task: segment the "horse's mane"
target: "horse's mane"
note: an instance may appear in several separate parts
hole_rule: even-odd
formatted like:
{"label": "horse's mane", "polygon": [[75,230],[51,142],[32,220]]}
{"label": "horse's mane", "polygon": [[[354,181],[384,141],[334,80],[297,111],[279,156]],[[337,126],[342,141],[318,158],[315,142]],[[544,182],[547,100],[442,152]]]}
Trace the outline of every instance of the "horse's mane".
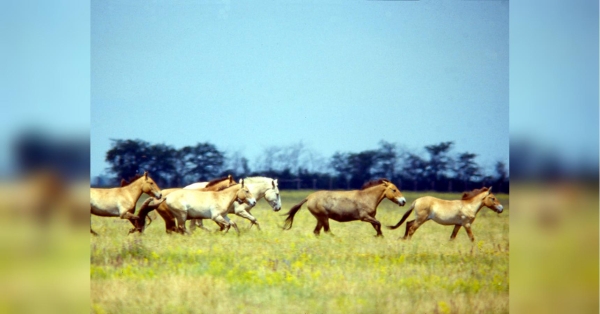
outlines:
{"label": "horse's mane", "polygon": [[236,183],[234,184],[229,186],[225,186],[221,187],[215,191],[219,192],[217,191],[222,191],[232,187],[240,185],[238,184],[240,183]]}
{"label": "horse's mane", "polygon": [[134,182],[135,181],[143,176],[144,175],[137,174],[136,175],[128,180],[122,179],[121,182],[121,187],[127,186]]}
{"label": "horse's mane", "polygon": [[468,200],[473,198],[483,192],[485,192],[489,190],[489,188],[485,187],[482,188],[473,190],[468,192],[464,192],[461,199],[464,200]]}
{"label": "horse's mane", "polygon": [[270,181],[269,182],[274,179],[266,177],[260,176],[255,176],[253,177],[248,177],[244,178],[244,181],[247,182],[266,181]]}
{"label": "horse's mane", "polygon": [[[221,177],[221,178],[210,180],[212,181],[209,181],[205,187],[209,187],[217,184],[227,179],[229,179],[229,177]],[[233,180],[233,177],[232,178]]]}
{"label": "horse's mane", "polygon": [[380,179],[372,180],[365,183],[361,188],[361,190],[364,190],[370,187],[382,184],[384,182],[391,182],[387,179],[383,178]]}

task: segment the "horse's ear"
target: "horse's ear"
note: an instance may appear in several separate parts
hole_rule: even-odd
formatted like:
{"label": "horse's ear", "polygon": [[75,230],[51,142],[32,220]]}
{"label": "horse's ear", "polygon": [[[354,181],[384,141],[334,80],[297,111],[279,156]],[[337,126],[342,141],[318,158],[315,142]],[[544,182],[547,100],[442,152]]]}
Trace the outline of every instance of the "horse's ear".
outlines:
{"label": "horse's ear", "polygon": [[389,187],[389,181],[385,180],[382,180],[383,185],[387,187],[388,185]]}
{"label": "horse's ear", "polygon": [[243,188],[244,186],[244,181],[242,177],[240,180],[241,187]]}
{"label": "horse's ear", "polygon": [[233,179],[230,173],[228,176],[229,183],[232,183]]}
{"label": "horse's ear", "polygon": [[490,186],[488,190],[487,196],[488,195],[491,193],[492,187]]}
{"label": "horse's ear", "polygon": [[145,171],[144,174],[145,179],[147,180],[148,178],[148,173],[149,172]]}
{"label": "horse's ear", "polygon": [[275,188],[276,187],[276,183],[275,180],[272,180],[272,187]]}

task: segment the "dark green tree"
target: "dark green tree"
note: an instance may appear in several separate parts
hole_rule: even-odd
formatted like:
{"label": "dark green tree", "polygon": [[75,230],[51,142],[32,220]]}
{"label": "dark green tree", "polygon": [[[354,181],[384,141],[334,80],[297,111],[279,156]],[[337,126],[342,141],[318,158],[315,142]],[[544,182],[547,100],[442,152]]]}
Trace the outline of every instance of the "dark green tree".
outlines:
{"label": "dark green tree", "polygon": [[186,179],[192,182],[201,181],[208,181],[213,179],[218,176],[222,172],[222,168],[225,162],[225,158],[224,153],[218,150],[213,144],[207,143],[199,143],[194,146],[186,146],[181,149],[180,158],[182,158],[185,163],[185,169],[184,171]]}
{"label": "dark green tree", "polygon": [[447,142],[443,142],[439,144],[435,145],[431,145],[424,147],[429,154],[429,160],[426,166],[426,174],[427,178],[430,182],[431,189],[436,191],[436,183],[439,185],[441,181],[447,179],[447,175],[448,171],[452,165],[453,159],[448,155],[454,143],[451,141]]}
{"label": "dark green tree", "polygon": [[149,159],[149,150],[150,144],[144,141],[138,139],[134,140],[127,140],[111,139],[111,149],[107,151],[105,161],[109,163],[108,172],[114,174],[117,180],[124,179],[129,179],[133,177],[137,174],[141,174],[145,169],[148,164]]}

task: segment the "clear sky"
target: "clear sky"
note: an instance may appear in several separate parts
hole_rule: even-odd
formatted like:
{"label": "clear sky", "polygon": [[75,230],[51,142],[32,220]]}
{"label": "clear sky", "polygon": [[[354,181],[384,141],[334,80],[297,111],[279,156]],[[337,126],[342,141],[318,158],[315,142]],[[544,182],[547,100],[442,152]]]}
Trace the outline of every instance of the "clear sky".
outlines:
{"label": "clear sky", "polygon": [[483,167],[492,167],[497,160],[508,162],[509,148],[508,87],[509,46],[508,1],[349,1],[302,3],[266,1],[235,3],[228,1],[198,3],[194,1],[91,1],[91,176],[100,175],[108,165],[103,161],[111,139],[140,139],[153,143],[165,143],[177,148],[207,141],[226,151],[240,151],[252,161],[269,145],[287,145],[301,141],[309,148],[329,158],[335,151],[354,152],[375,148],[381,139],[421,153],[424,146],[445,141],[455,141],[454,152],[473,152],[479,155],[477,160]]}

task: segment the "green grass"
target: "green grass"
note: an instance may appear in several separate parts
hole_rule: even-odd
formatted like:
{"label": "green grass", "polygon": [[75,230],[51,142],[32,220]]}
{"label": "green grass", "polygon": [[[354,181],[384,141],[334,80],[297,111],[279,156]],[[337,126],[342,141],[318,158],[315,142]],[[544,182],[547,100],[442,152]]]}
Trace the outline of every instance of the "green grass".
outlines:
{"label": "green grass", "polygon": [[[231,215],[243,231],[238,237],[233,230],[226,234],[212,233],[197,229],[191,236],[166,235],[162,218],[156,219],[143,235],[128,235],[129,221],[111,218],[92,217],[92,226],[101,236],[91,238],[91,292],[92,312],[101,313],[147,312],[152,313],[191,312],[206,313],[431,313],[508,313],[509,297],[509,204],[507,195],[497,195],[506,209],[500,216],[487,208],[482,209],[473,225],[475,244],[470,242],[466,233],[461,229],[455,242],[448,241],[453,228],[428,222],[417,231],[411,241],[397,240],[404,232],[404,226],[395,230],[383,230],[385,238],[374,238],[376,232],[370,224],[362,222],[330,223],[334,236],[323,233],[315,238],[313,231],[316,221],[305,207],[295,216],[293,228],[287,232],[280,229],[284,219],[281,215],[312,191],[282,191],[283,210],[277,213],[273,212],[265,201],[260,201],[252,211],[264,230],[248,229],[249,221]],[[385,225],[395,224],[407,209],[384,200],[378,208],[377,219]],[[424,193],[404,193],[409,204]],[[441,198],[456,199],[460,195],[427,193]],[[218,229],[213,222],[205,220],[205,227]]]}

